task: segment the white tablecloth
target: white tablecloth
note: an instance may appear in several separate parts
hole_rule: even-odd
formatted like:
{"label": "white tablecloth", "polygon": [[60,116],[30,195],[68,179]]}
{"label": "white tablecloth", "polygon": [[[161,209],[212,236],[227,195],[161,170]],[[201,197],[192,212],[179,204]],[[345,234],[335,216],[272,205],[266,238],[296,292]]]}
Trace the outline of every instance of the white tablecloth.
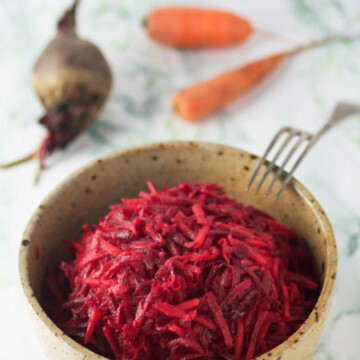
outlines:
{"label": "white tablecloth", "polygon": [[[37,205],[50,190],[70,173],[91,160],[110,151],[148,142],[170,140],[205,140],[239,147],[260,154],[274,133],[282,126],[288,125],[315,132],[325,120],[338,100],[343,99],[360,103],[360,43],[334,45],[303,54],[289,61],[252,91],[217,114],[198,124],[183,123],[171,113],[169,96],[177,89],[264,55],[283,49],[287,46],[254,36],[242,45],[221,50],[180,51],[163,47],[149,40],[140,24],[143,16],[154,6],[176,1],[124,0],[89,0],[82,2],[79,9],[78,26],[80,35],[97,43],[109,59],[114,73],[115,83],[111,96],[98,120],[63,152],[59,152],[48,159],[49,168],[42,176],[40,184],[35,188],[32,181],[36,166],[33,162],[0,174],[0,358],[8,360],[17,359],[40,360],[45,358],[34,335],[25,310],[18,281],[17,254],[23,228]],[[314,359],[360,359],[360,122],[359,117],[354,116],[329,133],[315,148],[299,169],[296,175],[318,199],[332,222],[339,247],[339,272],[331,312],[323,338]],[[24,1],[2,0],[0,6],[0,163],[28,153],[38,145],[44,132],[37,122],[42,113],[42,108],[31,87],[29,79],[33,63],[54,32],[56,19],[69,2],[44,0]],[[360,33],[360,2],[356,0],[275,0],[271,1],[255,0],[207,0],[183,1],[177,3],[221,7],[246,16],[256,27],[277,32],[299,43],[331,33]]]}

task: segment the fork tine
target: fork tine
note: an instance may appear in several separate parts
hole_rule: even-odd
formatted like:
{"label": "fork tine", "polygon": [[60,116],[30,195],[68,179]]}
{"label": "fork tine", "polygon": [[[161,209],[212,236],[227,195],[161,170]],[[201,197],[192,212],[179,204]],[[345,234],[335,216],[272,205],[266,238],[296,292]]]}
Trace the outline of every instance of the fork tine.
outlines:
{"label": "fork tine", "polygon": [[276,194],[273,200],[275,201],[280,195],[292,177],[293,174],[296,169],[308,153],[316,141],[318,139],[314,138],[313,138],[306,147],[301,154],[298,159],[293,166],[290,171],[286,176],[280,188]]}
{"label": "fork tine", "polygon": [[260,169],[266,160],[266,158],[269,153],[272,149],[279,138],[282,134],[287,132],[291,131],[291,128],[287,127],[284,127],[277,132],[270,143],[264,154],[259,162],[257,167],[252,175],[246,188],[246,190],[247,192],[250,188],[254,180]]}
{"label": "fork tine", "polygon": [[288,174],[287,174],[273,200],[276,200],[280,195],[290,180],[293,174],[296,169],[313,146],[323,134],[348,117],[360,112],[360,106],[345,102],[339,102],[333,111],[330,117],[320,130],[314,135],[287,127],[282,129],[275,135],[251,177],[246,189],[248,191],[263,164],[264,164],[269,153],[279,138],[284,132],[288,132],[288,135],[272,161],[266,170],[256,190],[256,195],[270,172],[273,168],[276,160],[281,153],[285,148],[290,140],[295,136],[299,135],[299,138],[289,153],[281,166],[276,172],[272,181],[264,196],[267,197],[271,191],[275,183],[279,178],[288,162],[298,148],[304,141],[308,140],[309,142],[300,155]]}
{"label": "fork tine", "polygon": [[271,170],[274,168],[275,164],[276,161],[283,151],[287,146],[289,143],[297,134],[296,130],[291,129],[288,135],[285,139],[270,163],[267,167],[266,171],[258,185],[258,186],[255,192],[255,196],[258,193],[262,185],[266,179]]}
{"label": "fork tine", "polygon": [[271,191],[274,185],[281,175],[284,170],[285,167],[295,152],[303,142],[307,140],[311,141],[312,135],[310,134],[305,132],[301,132],[298,139],[290,151],[280,167],[278,169],[271,183],[264,196],[265,197],[267,197]]}

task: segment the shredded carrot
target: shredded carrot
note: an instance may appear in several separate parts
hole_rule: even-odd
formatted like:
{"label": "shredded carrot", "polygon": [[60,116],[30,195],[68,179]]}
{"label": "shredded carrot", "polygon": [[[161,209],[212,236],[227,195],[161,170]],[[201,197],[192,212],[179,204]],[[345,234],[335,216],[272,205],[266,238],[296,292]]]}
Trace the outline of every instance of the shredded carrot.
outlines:
{"label": "shredded carrot", "polygon": [[219,305],[213,293],[209,292],[206,297],[209,306],[214,315],[214,317],[219,327],[223,334],[226,346],[229,348],[233,348],[233,340],[227,323],[224,318]]}
{"label": "shredded carrot", "polygon": [[281,288],[283,295],[284,313],[284,318],[287,319],[291,317],[289,310],[289,296],[288,289],[284,281],[282,280],[280,283]]}
{"label": "shredded carrot", "polygon": [[245,360],[252,360],[256,350],[256,345],[258,336],[263,324],[267,317],[269,313],[268,311],[263,311],[259,316],[252,332],[248,348],[245,358]]}
{"label": "shredded carrot", "polygon": [[199,323],[203,325],[209,329],[213,331],[216,329],[216,325],[215,324],[211,319],[201,316],[198,315],[194,320],[194,321]]}
{"label": "shredded carrot", "polygon": [[235,360],[239,360],[241,358],[242,350],[243,352],[244,334],[244,325],[241,319],[237,321],[236,340],[234,354],[234,358]]}
{"label": "shredded carrot", "polygon": [[188,315],[185,311],[180,308],[178,308],[175,306],[163,302],[159,302],[155,304],[154,303],[153,308],[169,316],[182,318],[186,318],[189,316]]}
{"label": "shredded carrot", "polygon": [[86,331],[84,339],[84,344],[87,344],[90,340],[93,334],[95,326],[96,326],[98,322],[101,317],[101,312],[96,308],[98,307],[94,306],[92,308],[92,313],[90,317],[88,322]]}

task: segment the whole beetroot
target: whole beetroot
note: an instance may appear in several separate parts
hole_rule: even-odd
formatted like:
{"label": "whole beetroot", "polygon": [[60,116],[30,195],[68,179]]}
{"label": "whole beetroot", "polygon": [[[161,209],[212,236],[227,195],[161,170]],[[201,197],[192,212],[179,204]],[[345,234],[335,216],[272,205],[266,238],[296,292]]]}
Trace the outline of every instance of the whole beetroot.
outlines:
{"label": "whole beetroot", "polygon": [[24,158],[1,166],[1,168],[8,168],[35,158],[39,159],[40,169],[44,168],[44,160],[47,155],[57,149],[64,147],[92,122],[104,103],[111,89],[112,79],[110,68],[105,58],[96,45],[78,37],[75,27],[75,15],[79,0],[75,0],[73,4],[58,22],[56,35],[46,47],[36,62],[32,74],[32,84],[46,111],[45,115],[38,121],[48,130],[40,146],[35,152]]}

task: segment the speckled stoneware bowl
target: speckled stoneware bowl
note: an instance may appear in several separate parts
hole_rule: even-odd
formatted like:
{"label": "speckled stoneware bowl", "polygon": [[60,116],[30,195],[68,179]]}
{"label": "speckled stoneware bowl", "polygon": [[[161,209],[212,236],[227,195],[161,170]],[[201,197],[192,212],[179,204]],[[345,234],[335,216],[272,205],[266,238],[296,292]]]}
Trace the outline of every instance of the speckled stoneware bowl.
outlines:
{"label": "speckled stoneware bowl", "polygon": [[[307,240],[315,257],[322,284],[322,290],[316,306],[300,329],[286,341],[271,351],[257,358],[269,360],[302,360],[309,359],[318,346],[330,305],[336,276],[337,262],[337,251],[332,229],[324,212],[312,195],[297,181],[293,179],[278,200],[274,203],[270,198],[264,199],[262,192],[255,196],[253,191],[248,193],[244,190],[251,174],[258,163],[258,157],[238,149],[207,143],[179,142],[172,142],[142,146],[114,153],[89,164],[72,175],[63,182],[46,198],[33,215],[24,233],[19,257],[20,275],[23,288],[38,336],[49,359],[59,360],[80,359],[104,359],[74,341],[60,330],[48,317],[41,307],[41,289],[46,269],[51,264],[58,263],[64,256],[64,246],[61,241],[65,238],[75,238],[83,223],[96,223],[100,217],[107,213],[109,205],[118,202],[124,197],[135,197],[139,191],[146,188],[146,182],[150,179],[158,190],[165,179],[170,187],[176,185],[178,181],[189,182],[205,182],[216,183],[224,187],[229,195],[246,205],[251,204],[270,214],[277,220],[296,230],[298,234]],[[276,190],[280,184],[276,184]]]}

